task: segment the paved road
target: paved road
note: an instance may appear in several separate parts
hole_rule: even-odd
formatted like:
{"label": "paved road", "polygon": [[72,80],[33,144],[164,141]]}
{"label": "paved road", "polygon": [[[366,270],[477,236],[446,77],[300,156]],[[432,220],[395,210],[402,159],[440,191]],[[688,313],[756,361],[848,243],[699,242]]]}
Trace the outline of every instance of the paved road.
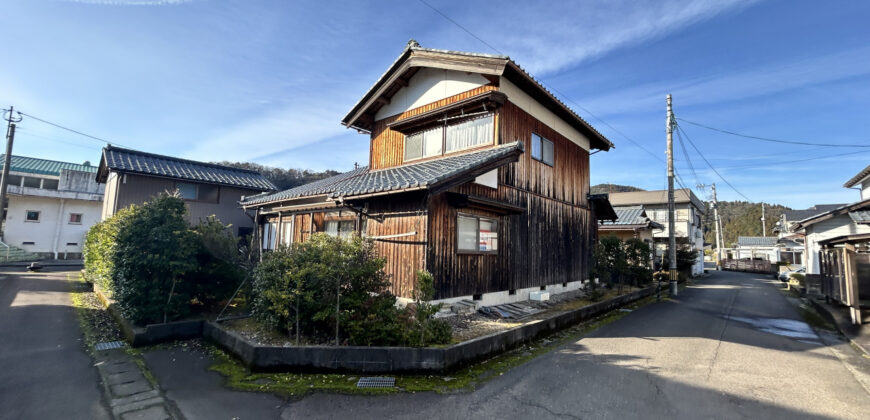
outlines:
{"label": "paved road", "polygon": [[0,419],[109,419],[109,415],[102,403],[98,375],[89,358],[82,350],[80,330],[76,316],[70,302],[69,285],[64,272],[51,272],[36,274],[25,274],[21,268],[4,268],[0,273]]}
{"label": "paved road", "polygon": [[[829,346],[803,322],[792,305],[776,288],[780,284],[751,274],[718,272],[687,290],[675,301],[648,305],[582,339],[516,368],[470,393],[443,395],[428,393],[375,397],[317,394],[287,404],[274,397],[220,390],[218,374],[202,372],[208,362],[191,353],[163,351],[146,356],[169,398],[173,398],[188,418],[208,418],[220,415],[243,418],[335,418],[339,419],[430,418],[811,418],[866,418],[870,410],[870,382],[865,363],[849,347],[839,342]],[[857,368],[844,364],[840,357],[857,361]]]}

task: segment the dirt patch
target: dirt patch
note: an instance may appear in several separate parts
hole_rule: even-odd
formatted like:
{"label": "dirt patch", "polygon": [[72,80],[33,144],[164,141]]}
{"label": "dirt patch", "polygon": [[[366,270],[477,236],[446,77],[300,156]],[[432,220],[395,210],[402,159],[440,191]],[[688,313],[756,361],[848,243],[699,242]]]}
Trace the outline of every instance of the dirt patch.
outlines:
{"label": "dirt patch", "polygon": [[595,301],[590,300],[585,290],[579,290],[553,295],[549,301],[542,302],[534,301],[528,301],[516,302],[517,305],[534,309],[540,311],[522,319],[500,318],[477,312],[473,314],[448,316],[443,319],[452,325],[453,331],[453,344],[518,327],[536,321],[575,310],[594,303],[612,298],[622,294],[626,294],[642,289],[637,287],[623,286],[621,291],[602,288],[603,296]]}

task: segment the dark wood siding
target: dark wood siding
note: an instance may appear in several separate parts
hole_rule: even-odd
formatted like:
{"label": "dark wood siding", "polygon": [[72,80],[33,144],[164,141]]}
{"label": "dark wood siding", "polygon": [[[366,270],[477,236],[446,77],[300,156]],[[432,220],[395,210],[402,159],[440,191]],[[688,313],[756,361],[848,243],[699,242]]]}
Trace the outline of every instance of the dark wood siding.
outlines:
{"label": "dark wood siding", "polygon": [[[509,102],[499,112],[501,143],[519,140],[525,142],[526,150],[518,162],[499,168],[499,187],[495,189],[472,183],[453,188],[452,192],[487,198],[525,208],[520,214],[503,215],[483,210],[452,208],[443,194],[431,198],[429,206],[429,246],[427,254],[427,268],[436,278],[437,298],[444,298],[542,286],[587,279],[588,274],[593,224],[586,196],[589,190],[589,155],[586,151]],[[456,222],[458,212],[498,218],[499,222],[499,252],[494,255],[459,254],[456,250]],[[532,159],[530,143],[532,131],[554,141],[554,165],[550,166]]]}
{"label": "dark wood siding", "polygon": [[405,194],[404,197],[387,197],[369,203],[368,210],[370,214],[383,216],[384,220],[380,222],[372,218],[366,220],[366,235],[372,237],[407,234],[414,231],[413,235],[375,240],[375,244],[379,254],[386,259],[385,271],[390,277],[392,292],[398,296],[410,297],[416,281],[416,271],[425,269],[427,229],[427,216],[424,205],[424,197],[417,194]]}

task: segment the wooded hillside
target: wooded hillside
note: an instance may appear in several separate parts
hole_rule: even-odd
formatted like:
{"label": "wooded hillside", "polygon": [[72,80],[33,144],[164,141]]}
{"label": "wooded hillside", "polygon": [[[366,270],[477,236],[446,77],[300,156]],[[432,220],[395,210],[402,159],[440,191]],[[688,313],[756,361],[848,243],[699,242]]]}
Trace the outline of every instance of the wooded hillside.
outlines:
{"label": "wooded hillside", "polygon": [[329,170],[318,172],[308,170],[294,169],[286,169],[273,167],[247,162],[232,162],[225,161],[216,163],[242,169],[254,170],[261,173],[265,177],[275,184],[279,190],[283,190],[306,184],[312,182],[339,174],[339,172],[333,170]]}
{"label": "wooded hillside", "polygon": [[[732,247],[737,241],[738,236],[762,236],[761,209],[761,204],[742,201],[719,201],[719,213],[723,230],[723,247]],[[775,236],[773,229],[783,211],[792,209],[779,205],[765,204],[766,236]],[[715,244],[714,214],[708,202],[708,211],[703,221],[705,234],[703,242]]]}
{"label": "wooded hillside", "polygon": [[590,193],[595,194],[610,193],[621,192],[625,192],[644,191],[643,189],[631,186],[614,184],[596,184],[598,185],[591,186]]}

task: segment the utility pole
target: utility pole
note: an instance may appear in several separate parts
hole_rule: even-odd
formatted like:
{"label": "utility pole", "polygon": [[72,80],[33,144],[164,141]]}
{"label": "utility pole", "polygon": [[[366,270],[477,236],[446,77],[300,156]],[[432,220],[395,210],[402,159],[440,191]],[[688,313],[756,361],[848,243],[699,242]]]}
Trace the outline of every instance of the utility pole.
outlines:
{"label": "utility pole", "polygon": [[5,212],[8,206],[6,205],[7,193],[7,186],[9,177],[9,173],[11,165],[11,159],[16,123],[21,121],[21,117],[14,118],[14,107],[10,106],[8,113],[4,118],[8,123],[7,130],[7,139],[2,176],[0,176],[0,217],[3,217],[0,221],[0,240],[5,239],[5,220],[6,222]]}
{"label": "utility pole", "polygon": [[675,222],[674,183],[673,142],[673,130],[676,123],[672,110],[672,97],[669,93],[666,98],[667,104],[667,119],[666,123],[667,143],[667,165],[668,187],[668,213],[669,247],[668,251],[669,259],[669,287],[670,296],[677,296],[678,290],[677,283],[678,277],[676,255]]}
{"label": "utility pole", "polygon": [[720,220],[718,212],[718,206],[715,183],[711,185],[712,190],[712,194],[713,206],[715,231],[716,245],[716,266],[717,270],[720,270],[721,254],[721,242]]}
{"label": "utility pole", "polygon": [[764,237],[766,237],[766,233],[765,212],[765,206],[763,202],[761,204],[761,209],[762,235]]}

